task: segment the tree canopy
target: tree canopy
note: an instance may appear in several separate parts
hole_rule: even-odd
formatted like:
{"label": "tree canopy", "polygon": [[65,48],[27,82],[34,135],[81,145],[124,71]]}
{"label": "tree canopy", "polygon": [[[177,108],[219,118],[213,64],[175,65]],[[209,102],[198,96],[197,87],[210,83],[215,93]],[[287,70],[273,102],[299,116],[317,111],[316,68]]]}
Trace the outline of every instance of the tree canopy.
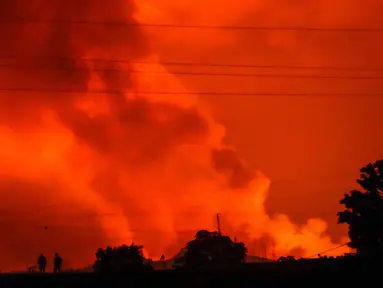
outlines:
{"label": "tree canopy", "polygon": [[143,246],[139,246],[132,244],[128,246],[126,244],[119,247],[108,247],[104,249],[99,248],[96,253],[96,260],[93,266],[95,272],[125,272],[131,270],[140,269],[145,267],[144,263],[144,259],[142,251]]}
{"label": "tree canopy", "polygon": [[201,230],[196,233],[195,237],[196,238],[186,244],[186,252],[183,258],[183,260],[185,267],[205,267],[228,266],[237,265],[243,263],[247,252],[245,245],[241,242],[233,242],[229,236],[224,236],[216,232],[210,232],[206,230]]}
{"label": "tree canopy", "polygon": [[361,187],[363,191],[353,190],[344,196],[340,203],[345,206],[345,210],[338,213],[338,223],[344,223],[348,224],[349,228],[350,247],[356,249],[358,255],[371,257],[383,254],[383,159],[372,163],[370,163],[360,170],[361,175],[357,182]]}
{"label": "tree canopy", "polygon": [[294,261],[296,261],[296,260],[295,256],[281,256],[277,261],[277,262],[282,263]]}

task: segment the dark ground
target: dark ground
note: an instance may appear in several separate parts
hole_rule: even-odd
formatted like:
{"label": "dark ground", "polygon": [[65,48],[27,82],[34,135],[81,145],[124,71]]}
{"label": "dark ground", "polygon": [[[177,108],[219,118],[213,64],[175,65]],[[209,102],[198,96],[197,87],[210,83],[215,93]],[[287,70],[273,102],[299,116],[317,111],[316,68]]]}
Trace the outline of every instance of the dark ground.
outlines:
{"label": "dark ground", "polygon": [[334,285],[344,287],[351,287],[372,285],[381,287],[380,276],[382,266],[379,261],[339,261],[335,260],[319,261],[310,261],[278,264],[272,263],[250,264],[238,269],[223,269],[199,271],[173,270],[167,270],[119,275],[98,275],[90,273],[78,273],[46,274],[0,274],[0,288],[33,287],[48,287],[52,288],[69,287],[152,287],[229,287],[237,288],[246,287],[319,287]]}

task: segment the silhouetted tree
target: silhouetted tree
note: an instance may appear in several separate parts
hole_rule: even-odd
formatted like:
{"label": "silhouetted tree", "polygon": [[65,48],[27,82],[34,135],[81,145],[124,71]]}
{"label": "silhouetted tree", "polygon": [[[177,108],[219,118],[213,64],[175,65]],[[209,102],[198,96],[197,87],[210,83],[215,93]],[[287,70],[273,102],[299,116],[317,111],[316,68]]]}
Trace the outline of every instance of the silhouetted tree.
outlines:
{"label": "silhouetted tree", "polygon": [[368,164],[360,170],[361,175],[357,182],[363,189],[363,191],[354,190],[344,196],[340,203],[344,205],[346,209],[338,213],[338,223],[344,223],[348,224],[349,228],[350,247],[356,249],[358,255],[371,257],[372,256],[383,255],[383,160]]}
{"label": "silhouetted tree", "polygon": [[244,262],[247,250],[243,242],[234,242],[227,236],[223,236],[216,232],[210,232],[206,230],[200,230],[195,234],[195,239],[187,243],[185,255],[182,260],[185,267],[203,267],[226,266],[238,265]]}
{"label": "silhouetted tree", "polygon": [[277,262],[282,263],[296,261],[296,258],[293,256],[281,256],[277,261]]}
{"label": "silhouetted tree", "polygon": [[93,266],[95,272],[125,272],[131,270],[135,270],[145,268],[143,255],[142,250],[143,246],[139,246],[132,244],[128,246],[124,245],[119,247],[108,247],[105,249],[99,248],[96,253],[96,260]]}

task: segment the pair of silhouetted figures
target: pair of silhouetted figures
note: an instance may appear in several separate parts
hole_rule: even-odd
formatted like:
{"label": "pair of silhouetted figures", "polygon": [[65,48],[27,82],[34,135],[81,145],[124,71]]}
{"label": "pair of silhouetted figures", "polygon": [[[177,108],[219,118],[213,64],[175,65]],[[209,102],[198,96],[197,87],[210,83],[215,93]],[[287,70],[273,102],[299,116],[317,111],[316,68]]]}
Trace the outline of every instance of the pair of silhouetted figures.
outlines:
{"label": "pair of silhouetted figures", "polygon": [[[40,255],[37,262],[39,271],[40,273],[44,273],[46,270],[47,262],[47,258],[42,254],[40,254]],[[60,272],[61,270],[62,263],[62,259],[57,252],[56,254],[55,252],[54,261],[54,267],[53,272],[56,273]]]}

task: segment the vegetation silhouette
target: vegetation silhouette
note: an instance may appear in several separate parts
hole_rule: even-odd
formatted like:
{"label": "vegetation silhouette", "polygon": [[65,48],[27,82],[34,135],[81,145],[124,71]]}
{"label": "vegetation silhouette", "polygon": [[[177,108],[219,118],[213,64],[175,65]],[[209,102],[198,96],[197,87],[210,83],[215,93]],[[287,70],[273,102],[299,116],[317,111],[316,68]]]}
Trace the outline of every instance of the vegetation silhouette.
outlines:
{"label": "vegetation silhouette", "polygon": [[276,261],[279,263],[283,263],[292,261],[296,261],[296,260],[295,256],[282,256]]}
{"label": "vegetation silhouette", "polygon": [[356,249],[357,256],[368,257],[381,257],[383,254],[383,160],[379,160],[373,163],[370,163],[360,169],[361,174],[359,179],[357,179],[357,183],[362,187],[363,191],[356,190],[352,190],[349,194],[345,194],[343,199],[339,202],[347,209],[338,213],[338,223],[343,224],[348,224],[349,228],[348,232],[350,240],[349,247]]}
{"label": "vegetation silhouette", "polygon": [[210,232],[206,230],[201,230],[196,233],[195,238],[188,242],[185,248],[185,253],[183,257],[178,260],[182,263],[182,267],[189,268],[201,268],[224,267],[229,267],[236,266],[243,264],[248,250],[243,242],[233,242],[229,236],[224,236],[217,232]]}
{"label": "vegetation silhouette", "polygon": [[93,263],[94,272],[99,273],[114,273],[134,271],[140,270],[144,270],[149,267],[144,263],[145,259],[142,252],[143,246],[131,244],[132,245],[123,245],[119,247],[108,247],[104,249],[99,248],[96,253],[96,260],[94,264]]}

